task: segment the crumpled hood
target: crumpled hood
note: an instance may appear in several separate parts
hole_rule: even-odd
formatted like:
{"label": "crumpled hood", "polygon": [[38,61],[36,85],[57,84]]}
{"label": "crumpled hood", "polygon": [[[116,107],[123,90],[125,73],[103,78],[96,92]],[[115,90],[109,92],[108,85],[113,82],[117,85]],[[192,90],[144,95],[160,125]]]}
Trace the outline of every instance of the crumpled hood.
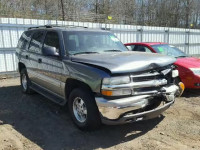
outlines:
{"label": "crumpled hood", "polygon": [[81,63],[93,65],[101,67],[108,69],[112,73],[127,73],[143,71],[165,66],[171,64],[173,64],[176,60],[175,58],[158,54],[149,53],[141,52],[137,52],[127,51],[125,52],[107,52],[99,54],[87,54],[75,55],[71,57],[71,60],[75,62],[79,62]]}
{"label": "crumpled hood", "polygon": [[175,61],[175,65],[180,66],[187,68],[200,68],[200,59],[192,57],[188,57],[184,58],[178,58],[176,62]]}

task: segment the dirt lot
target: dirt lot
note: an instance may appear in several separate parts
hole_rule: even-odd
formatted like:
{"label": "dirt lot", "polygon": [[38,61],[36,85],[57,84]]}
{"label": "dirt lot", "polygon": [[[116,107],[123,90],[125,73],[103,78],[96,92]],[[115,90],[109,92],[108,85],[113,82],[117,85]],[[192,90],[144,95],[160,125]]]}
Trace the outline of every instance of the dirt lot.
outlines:
{"label": "dirt lot", "polygon": [[27,95],[22,94],[19,85],[19,80],[17,77],[16,79],[0,80],[0,150],[18,150],[25,149],[38,150],[42,149],[51,150],[85,149],[133,149],[148,149],[152,150],[157,149],[200,149],[200,91],[187,91],[182,98],[177,99],[176,103],[160,117],[152,120],[117,126],[103,126],[100,130],[93,132],[83,132],[77,129],[73,124],[66,109],[57,105],[56,105],[39,94]]}

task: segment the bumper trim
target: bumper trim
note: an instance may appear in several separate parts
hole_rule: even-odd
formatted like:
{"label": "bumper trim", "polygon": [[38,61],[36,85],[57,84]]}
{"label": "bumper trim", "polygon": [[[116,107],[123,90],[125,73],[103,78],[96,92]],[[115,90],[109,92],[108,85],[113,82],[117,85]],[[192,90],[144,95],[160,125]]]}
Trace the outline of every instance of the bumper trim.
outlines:
{"label": "bumper trim", "polygon": [[[159,95],[164,97],[160,99],[155,99],[155,95],[150,94],[133,96],[132,97],[110,100],[105,99],[102,97],[95,97],[96,103],[98,107],[100,114],[102,118],[102,122],[106,124],[119,124],[137,121],[140,120],[144,120],[152,118],[159,116],[162,112],[169,108],[174,102],[175,100],[175,96],[179,88],[178,86],[174,85],[168,85],[170,86],[163,87],[163,92],[156,93]],[[150,104],[151,104],[151,100],[156,101],[156,100],[164,102],[164,104],[163,105],[148,111],[140,112],[137,111],[144,108]]]}
{"label": "bumper trim", "polygon": [[143,120],[151,119],[157,117],[163,112],[169,108],[175,101],[176,100],[172,101],[158,108],[148,111],[147,111],[140,113],[128,115],[125,115],[120,118],[116,120],[111,120],[104,118],[102,118],[102,121],[104,124],[113,125],[128,123],[135,122]]}
{"label": "bumper trim", "polygon": [[141,96],[137,96],[126,98],[118,99],[109,101],[101,97],[95,97],[96,101],[99,111],[101,114],[102,118],[113,119],[117,119],[123,114],[126,112],[127,112],[143,108],[148,105],[148,100],[151,98],[150,95],[139,95]]}

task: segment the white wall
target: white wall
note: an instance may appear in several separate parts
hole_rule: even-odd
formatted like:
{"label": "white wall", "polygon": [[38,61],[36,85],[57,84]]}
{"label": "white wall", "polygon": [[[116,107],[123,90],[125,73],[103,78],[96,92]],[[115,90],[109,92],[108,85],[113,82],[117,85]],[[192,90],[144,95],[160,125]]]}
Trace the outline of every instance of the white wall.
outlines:
{"label": "white wall", "polygon": [[36,26],[40,26],[48,24],[68,25],[83,26],[91,28],[105,28],[110,29],[110,31],[114,33],[123,43],[136,42],[164,42],[168,43],[173,44],[188,54],[192,55],[196,54],[200,54],[200,30],[188,29],[171,28],[165,27],[161,27],[139,26],[129,25],[107,24],[94,23],[84,22],[76,22],[64,21],[46,20],[26,19],[16,18],[0,18],[0,72],[14,71],[16,70],[15,57],[15,48],[17,44],[18,40],[23,32],[28,29],[28,27]]}

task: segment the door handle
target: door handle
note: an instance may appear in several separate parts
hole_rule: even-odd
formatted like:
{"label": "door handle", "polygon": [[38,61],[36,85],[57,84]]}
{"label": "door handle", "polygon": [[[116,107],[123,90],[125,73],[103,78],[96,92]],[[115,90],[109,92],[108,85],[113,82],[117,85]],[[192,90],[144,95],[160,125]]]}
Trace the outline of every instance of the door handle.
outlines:
{"label": "door handle", "polygon": [[38,63],[42,63],[42,59],[40,57],[38,60]]}
{"label": "door handle", "polygon": [[27,60],[29,57],[28,55],[25,56]]}

